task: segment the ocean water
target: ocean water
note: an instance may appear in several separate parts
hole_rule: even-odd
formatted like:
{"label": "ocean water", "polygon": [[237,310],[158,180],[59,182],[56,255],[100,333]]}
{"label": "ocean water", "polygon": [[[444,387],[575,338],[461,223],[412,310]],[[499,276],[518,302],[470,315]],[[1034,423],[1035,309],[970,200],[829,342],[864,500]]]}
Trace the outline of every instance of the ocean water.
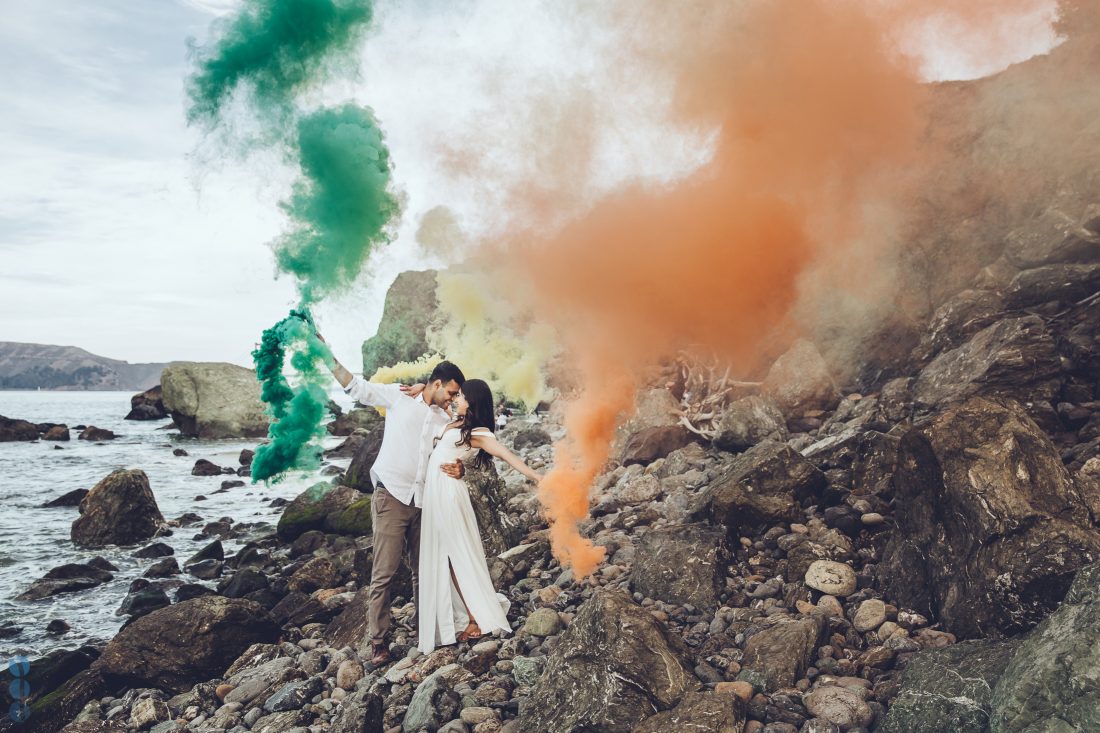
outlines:
{"label": "ocean water", "polygon": [[[57,648],[73,649],[93,639],[111,639],[127,617],[115,615],[130,586],[156,559],[137,559],[131,554],[142,546],[121,548],[113,546],[92,550],[78,548],[70,541],[70,526],[78,514],[76,507],[43,508],[42,504],[74,489],[90,488],[116,468],[141,469],[146,473],[161,513],[169,520],[191,511],[210,521],[229,516],[236,522],[268,522],[272,531],[282,510],[268,505],[274,496],[290,499],[323,477],[316,473],[292,475],[282,482],[268,486],[250,483],[215,495],[223,480],[238,479],[234,476],[198,477],[189,474],[196,460],[203,457],[221,466],[237,467],[240,450],[255,447],[257,440],[199,440],[180,437],[175,430],[162,430],[170,421],[125,421],[131,392],[92,392],[0,391],[0,415],[39,422],[93,425],[115,431],[117,439],[100,443],[78,440],[75,430],[69,442],[0,442],[0,623],[13,622],[24,630],[15,638],[0,639],[0,657],[22,654],[33,658]],[[98,554],[120,568],[112,581],[94,588],[31,602],[13,600],[49,569],[63,563],[88,561]],[[173,529],[174,535],[158,539],[173,547],[179,565],[213,539],[195,539],[201,525]],[[52,637],[45,629],[52,619],[64,619],[72,628],[65,635]],[[229,556],[250,538],[222,541]],[[332,397],[347,409],[351,402],[336,388]],[[213,587],[216,581],[200,581],[184,573],[179,578]],[[337,445],[343,439],[327,437],[325,448]],[[174,448],[185,448],[189,456],[173,456]]]}

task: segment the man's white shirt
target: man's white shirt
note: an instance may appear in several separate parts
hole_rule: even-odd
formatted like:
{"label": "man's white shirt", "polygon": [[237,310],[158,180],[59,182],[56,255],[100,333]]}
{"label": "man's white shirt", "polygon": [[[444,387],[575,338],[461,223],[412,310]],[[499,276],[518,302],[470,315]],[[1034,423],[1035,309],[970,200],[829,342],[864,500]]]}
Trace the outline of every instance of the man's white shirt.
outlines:
{"label": "man's white shirt", "polygon": [[359,377],[354,377],[344,391],[359,403],[386,409],[383,440],[377,457],[370,471],[371,482],[376,486],[380,481],[394,498],[406,505],[421,506],[428,461],[436,438],[451,421],[450,415],[438,406],[430,406],[420,397],[413,398],[401,392],[400,385],[372,383]]}

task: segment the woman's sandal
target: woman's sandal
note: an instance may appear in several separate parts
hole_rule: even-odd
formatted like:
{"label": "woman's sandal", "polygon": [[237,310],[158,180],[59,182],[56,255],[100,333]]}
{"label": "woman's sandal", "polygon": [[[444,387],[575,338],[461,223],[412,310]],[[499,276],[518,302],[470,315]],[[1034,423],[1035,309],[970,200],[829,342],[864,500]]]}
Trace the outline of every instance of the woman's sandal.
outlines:
{"label": "woman's sandal", "polygon": [[476,623],[471,622],[464,631],[460,633],[455,637],[458,642],[471,641],[479,639],[484,635]]}

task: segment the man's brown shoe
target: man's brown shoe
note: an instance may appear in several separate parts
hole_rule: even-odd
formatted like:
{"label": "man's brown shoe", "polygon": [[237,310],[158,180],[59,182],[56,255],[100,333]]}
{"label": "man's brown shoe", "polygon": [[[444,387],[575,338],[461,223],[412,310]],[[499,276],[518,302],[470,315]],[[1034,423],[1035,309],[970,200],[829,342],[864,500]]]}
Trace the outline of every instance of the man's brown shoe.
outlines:
{"label": "man's brown shoe", "polygon": [[371,664],[376,667],[380,667],[390,661],[390,654],[388,649],[385,644],[372,644],[372,653]]}

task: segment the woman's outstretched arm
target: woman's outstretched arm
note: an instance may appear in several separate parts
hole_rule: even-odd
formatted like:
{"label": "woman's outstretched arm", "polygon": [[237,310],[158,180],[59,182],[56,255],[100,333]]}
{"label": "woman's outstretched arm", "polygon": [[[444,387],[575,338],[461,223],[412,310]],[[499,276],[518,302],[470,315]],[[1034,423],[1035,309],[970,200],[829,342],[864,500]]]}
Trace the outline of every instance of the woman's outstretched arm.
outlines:
{"label": "woman's outstretched arm", "polygon": [[475,433],[471,435],[471,447],[483,450],[493,456],[503,460],[527,478],[538,484],[543,476],[533,470],[522,460],[494,437],[487,435],[479,435]]}

